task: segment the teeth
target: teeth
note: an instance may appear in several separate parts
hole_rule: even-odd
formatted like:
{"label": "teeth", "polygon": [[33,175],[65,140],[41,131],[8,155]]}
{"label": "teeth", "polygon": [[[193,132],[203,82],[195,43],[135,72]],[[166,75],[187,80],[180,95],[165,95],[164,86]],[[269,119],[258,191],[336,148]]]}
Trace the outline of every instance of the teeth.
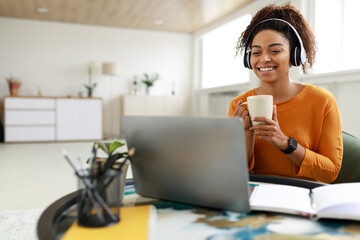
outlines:
{"label": "teeth", "polygon": [[260,68],[260,71],[270,71],[275,69],[272,67],[270,68]]}

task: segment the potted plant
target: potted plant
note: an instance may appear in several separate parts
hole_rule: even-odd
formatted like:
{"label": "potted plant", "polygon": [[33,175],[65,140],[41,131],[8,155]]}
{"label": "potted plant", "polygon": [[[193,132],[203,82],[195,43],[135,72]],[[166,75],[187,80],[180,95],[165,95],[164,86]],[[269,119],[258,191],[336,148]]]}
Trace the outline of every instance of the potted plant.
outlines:
{"label": "potted plant", "polygon": [[[122,196],[124,189],[126,174],[129,163],[127,160],[131,157],[134,151],[132,150],[128,152],[116,152],[117,149],[125,145],[126,144],[116,141],[111,142],[94,142],[93,156],[87,160],[89,164],[91,169],[98,175],[104,177],[109,177],[108,174],[118,174],[120,179],[121,186],[120,187],[120,201],[122,201]],[[107,190],[106,195],[111,196],[113,191],[119,191],[119,189],[115,189],[111,186],[106,186]],[[105,157],[100,155],[98,157],[98,153],[97,149],[101,149],[106,155]],[[105,187],[103,186],[99,185],[99,187]]]}
{"label": "potted plant", "polygon": [[13,77],[11,75],[8,79],[7,77],[6,80],[8,83],[9,89],[11,96],[18,96],[18,91],[21,84],[22,83]]}
{"label": "potted plant", "polygon": [[88,97],[92,97],[93,91],[97,85],[97,84],[92,82],[93,66],[95,64],[94,62],[90,62],[88,65],[88,84],[86,84],[84,85],[87,90],[88,96]]}
{"label": "potted plant", "polygon": [[146,95],[149,95],[150,86],[151,88],[154,84],[159,78],[159,74],[157,73],[156,73],[151,77],[147,74],[145,72],[144,77],[145,78],[141,80],[146,86]]}
{"label": "potted plant", "polygon": [[104,160],[110,159],[115,162],[127,155],[127,152],[120,153],[116,153],[116,150],[121,147],[125,145],[125,144],[118,141],[115,141],[111,142],[94,142],[94,144],[106,154],[106,158],[98,157],[98,161],[106,161]]}

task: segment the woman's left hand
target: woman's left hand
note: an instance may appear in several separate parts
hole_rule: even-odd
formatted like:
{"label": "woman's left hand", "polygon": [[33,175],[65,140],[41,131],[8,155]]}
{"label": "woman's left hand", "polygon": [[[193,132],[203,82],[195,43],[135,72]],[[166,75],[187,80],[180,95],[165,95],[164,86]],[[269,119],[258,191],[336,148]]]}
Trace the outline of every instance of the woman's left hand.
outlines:
{"label": "woman's left hand", "polygon": [[256,117],[250,120],[255,121],[260,121],[266,123],[264,124],[254,125],[249,129],[254,131],[255,135],[259,138],[267,141],[274,145],[276,147],[285,150],[288,148],[288,136],[285,135],[281,130],[278,121],[277,116],[276,105],[274,105],[273,108],[273,114],[272,119],[270,119],[263,117]]}

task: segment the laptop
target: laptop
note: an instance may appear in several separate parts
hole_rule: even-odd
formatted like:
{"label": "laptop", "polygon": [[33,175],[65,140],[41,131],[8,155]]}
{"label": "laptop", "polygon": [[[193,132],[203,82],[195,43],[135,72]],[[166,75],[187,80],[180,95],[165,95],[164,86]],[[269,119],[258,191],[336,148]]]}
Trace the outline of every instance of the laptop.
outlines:
{"label": "laptop", "polygon": [[221,118],[187,117],[131,116],[123,116],[122,122],[128,149],[135,148],[135,152],[131,164],[136,192],[141,196],[184,203],[206,207],[245,213],[250,211],[249,201],[248,172],[248,167],[245,144],[243,123],[241,118]]}

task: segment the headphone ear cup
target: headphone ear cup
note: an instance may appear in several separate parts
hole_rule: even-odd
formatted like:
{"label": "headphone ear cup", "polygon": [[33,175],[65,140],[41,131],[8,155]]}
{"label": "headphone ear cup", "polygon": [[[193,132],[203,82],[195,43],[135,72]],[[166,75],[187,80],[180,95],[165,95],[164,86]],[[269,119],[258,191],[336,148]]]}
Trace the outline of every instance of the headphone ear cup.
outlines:
{"label": "headphone ear cup", "polygon": [[297,53],[296,57],[297,56],[296,60],[297,62],[297,66],[300,66],[302,63],[302,59],[301,58],[302,52],[301,54],[302,49],[299,47],[297,48],[296,49]]}
{"label": "headphone ear cup", "polygon": [[295,66],[300,66],[302,62],[301,59],[301,48],[297,47],[295,47],[295,48],[291,53],[290,60],[292,65]]}
{"label": "headphone ear cup", "polygon": [[296,51],[297,47],[295,47],[295,49],[291,51],[290,52],[290,62],[292,66],[297,66],[296,63],[296,53],[297,55]]}
{"label": "headphone ear cup", "polygon": [[247,68],[252,69],[250,62],[251,51],[249,51],[245,53],[244,58],[244,66]]}

